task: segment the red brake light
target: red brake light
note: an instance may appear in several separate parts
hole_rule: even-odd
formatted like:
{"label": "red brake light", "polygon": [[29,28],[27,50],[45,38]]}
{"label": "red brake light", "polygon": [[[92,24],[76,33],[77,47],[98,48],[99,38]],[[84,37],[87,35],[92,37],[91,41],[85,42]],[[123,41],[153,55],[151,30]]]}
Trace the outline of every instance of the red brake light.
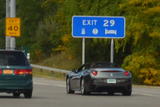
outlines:
{"label": "red brake light", "polygon": [[14,70],[14,74],[17,75],[32,75],[32,69],[16,69],[18,70]]}
{"label": "red brake light", "polygon": [[127,71],[125,71],[124,74],[125,76],[129,76],[129,72]]}
{"label": "red brake light", "polygon": [[92,73],[91,74],[94,76],[95,76],[99,73],[98,72],[94,70],[90,72]]}
{"label": "red brake light", "polygon": [[0,70],[0,75],[3,73],[1,69]]}

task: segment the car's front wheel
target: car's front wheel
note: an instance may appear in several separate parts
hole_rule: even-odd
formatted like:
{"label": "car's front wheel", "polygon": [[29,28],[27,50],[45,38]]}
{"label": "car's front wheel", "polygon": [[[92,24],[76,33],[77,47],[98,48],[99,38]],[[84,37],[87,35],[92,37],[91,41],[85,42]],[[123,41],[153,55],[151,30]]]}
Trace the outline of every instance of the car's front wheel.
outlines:
{"label": "car's front wheel", "polygon": [[74,92],[72,89],[71,91],[70,82],[69,78],[67,78],[66,83],[66,90],[67,94],[73,94]]}
{"label": "car's front wheel", "polygon": [[87,87],[83,78],[81,81],[81,95],[89,95],[90,93],[87,89]]}

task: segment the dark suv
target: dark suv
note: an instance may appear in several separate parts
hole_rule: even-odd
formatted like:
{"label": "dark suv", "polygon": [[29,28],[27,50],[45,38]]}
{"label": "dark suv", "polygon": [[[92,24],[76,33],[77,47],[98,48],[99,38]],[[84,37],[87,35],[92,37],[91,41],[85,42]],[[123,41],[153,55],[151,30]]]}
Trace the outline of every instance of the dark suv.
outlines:
{"label": "dark suv", "polygon": [[0,92],[14,93],[13,94],[14,97],[19,97],[21,93],[23,93],[25,98],[31,98],[32,96],[33,85],[32,78],[32,68],[29,63],[24,53],[21,51],[13,50],[15,51],[9,50],[0,50]]}

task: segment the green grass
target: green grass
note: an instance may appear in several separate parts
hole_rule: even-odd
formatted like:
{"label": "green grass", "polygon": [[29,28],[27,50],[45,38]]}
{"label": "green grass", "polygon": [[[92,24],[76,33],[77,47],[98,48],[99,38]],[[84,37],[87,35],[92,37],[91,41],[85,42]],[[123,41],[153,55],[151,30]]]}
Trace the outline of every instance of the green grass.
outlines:
{"label": "green grass", "polygon": [[46,78],[50,79],[59,80],[65,80],[65,75],[67,74],[61,73],[59,73],[51,71],[44,70],[35,68],[33,68],[33,76],[36,77]]}
{"label": "green grass", "polygon": [[60,53],[62,54],[58,54],[54,56],[48,58],[44,60],[37,64],[45,66],[47,66],[55,68],[63,69],[67,70],[71,70],[75,68],[76,68],[81,65],[81,61],[77,61],[77,59],[75,58],[73,58],[69,55],[65,53]]}
{"label": "green grass", "polygon": [[[78,67],[79,66],[81,62],[76,60],[76,59],[69,57],[70,56],[65,53],[60,53],[62,54],[58,54],[54,56],[48,58],[39,63],[36,63],[39,65],[51,67],[56,68],[68,70],[71,70]],[[38,77],[40,77],[52,79],[64,80],[65,78],[65,74],[63,73],[59,73],[51,71],[44,70],[35,68],[33,68],[33,76]]]}

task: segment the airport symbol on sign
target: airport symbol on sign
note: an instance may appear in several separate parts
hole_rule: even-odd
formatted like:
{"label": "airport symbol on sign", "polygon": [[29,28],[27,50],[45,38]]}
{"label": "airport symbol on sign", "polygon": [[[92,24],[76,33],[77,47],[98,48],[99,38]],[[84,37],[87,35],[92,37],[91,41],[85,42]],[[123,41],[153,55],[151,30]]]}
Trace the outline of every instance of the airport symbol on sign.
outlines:
{"label": "airport symbol on sign", "polygon": [[78,38],[124,38],[125,36],[125,18],[123,17],[109,17],[101,16],[103,17],[95,16],[73,16],[72,19],[72,36]]}

